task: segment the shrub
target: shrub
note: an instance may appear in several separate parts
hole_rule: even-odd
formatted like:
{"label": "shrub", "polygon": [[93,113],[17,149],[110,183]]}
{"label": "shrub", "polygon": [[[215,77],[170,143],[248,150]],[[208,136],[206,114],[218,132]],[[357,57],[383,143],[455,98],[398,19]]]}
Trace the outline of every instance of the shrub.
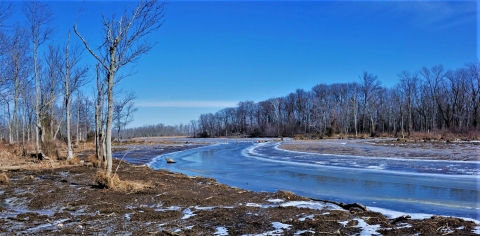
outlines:
{"label": "shrub", "polygon": [[77,156],[74,157],[69,159],[67,159],[67,164],[70,165],[76,165],[80,164],[80,158]]}
{"label": "shrub", "polygon": [[101,167],[101,161],[94,155],[90,155],[89,157],[88,155],[88,160],[91,164],[93,167],[97,168]]}
{"label": "shrub", "polygon": [[122,191],[141,191],[147,188],[151,188],[151,185],[142,183],[141,182],[125,181],[121,181],[118,176],[117,174],[109,174],[105,171],[100,171],[96,173],[94,180],[98,185],[98,187],[102,188],[115,190]]}
{"label": "shrub", "polygon": [[105,171],[98,171],[95,176],[94,180],[98,185],[100,188],[115,189],[116,189],[119,184],[120,180],[117,174],[109,174]]}

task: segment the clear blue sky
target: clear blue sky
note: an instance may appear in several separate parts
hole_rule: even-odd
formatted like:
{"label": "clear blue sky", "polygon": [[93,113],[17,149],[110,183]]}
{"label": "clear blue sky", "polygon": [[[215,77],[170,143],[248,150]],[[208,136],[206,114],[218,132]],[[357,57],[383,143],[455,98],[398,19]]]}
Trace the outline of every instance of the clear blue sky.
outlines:
{"label": "clear blue sky", "polygon": [[[256,102],[288,94],[299,88],[307,90],[320,83],[343,83],[357,81],[364,70],[377,76],[384,86],[393,86],[398,80],[397,74],[404,70],[414,72],[425,66],[429,67],[440,64],[453,69],[461,67],[467,62],[475,62],[479,56],[477,49],[478,41],[478,8],[476,1],[268,1],[172,1],[168,4],[164,25],[148,39],[157,43],[153,50],[141,58],[135,68],[136,74],[122,81],[121,87],[135,91],[138,96],[136,104],[139,109],[131,126],[162,123],[170,125],[185,123],[198,118],[200,114],[217,111],[223,108],[234,106],[240,101],[251,100]],[[87,1],[78,19],[78,28],[93,45],[98,46],[101,30],[100,11],[109,16],[115,9],[119,15],[126,4],[134,6],[135,2]],[[50,2],[56,12],[59,43],[64,41],[66,29],[72,26],[81,2],[61,2]],[[85,53],[86,62],[94,63],[89,54]],[[92,85],[84,90],[92,92]]]}

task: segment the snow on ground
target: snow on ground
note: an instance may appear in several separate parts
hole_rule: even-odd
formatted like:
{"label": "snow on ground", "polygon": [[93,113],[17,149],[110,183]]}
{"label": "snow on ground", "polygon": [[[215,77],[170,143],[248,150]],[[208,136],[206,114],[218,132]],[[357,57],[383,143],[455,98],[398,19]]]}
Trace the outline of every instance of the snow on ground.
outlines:
{"label": "snow on ground", "polygon": [[472,232],[476,234],[480,235],[480,226],[476,226]]}
{"label": "snow on ground", "polygon": [[300,208],[308,208],[318,210],[326,209],[331,210],[344,210],[344,209],[334,204],[327,203],[315,201],[289,201],[291,202],[286,202],[279,205],[282,207],[287,207],[292,206]]}
{"label": "snow on ground", "polygon": [[358,227],[362,229],[362,230],[360,233],[361,236],[378,235],[382,235],[376,232],[376,231],[380,229],[380,225],[370,225],[368,224],[362,219],[357,218],[358,224],[354,227]]}
{"label": "snow on ground", "polygon": [[259,234],[253,234],[241,235],[244,236],[279,236],[284,235],[284,229],[290,229],[291,225],[285,224],[278,222],[272,222],[272,227],[276,228],[274,229],[276,230],[266,232]]}
{"label": "snow on ground", "polygon": [[314,219],[314,215],[309,215],[302,217],[297,220],[301,221],[305,221],[307,219]]}
{"label": "snow on ground", "polygon": [[188,208],[183,211],[184,214],[182,218],[180,219],[187,219],[191,217],[197,215],[193,213],[190,209],[191,208]]}
{"label": "snow on ground", "polygon": [[282,199],[269,199],[266,201],[274,203],[280,203],[285,201]]}
{"label": "snow on ground", "polygon": [[216,233],[215,231],[214,235],[225,236],[223,235],[228,235],[228,229],[224,227],[217,227],[216,229]]}
{"label": "snow on ground", "polygon": [[[435,215],[431,214],[417,213],[409,213],[396,211],[382,208],[367,206],[370,211],[378,212],[384,215],[388,218],[392,218],[391,219],[399,217],[404,215],[408,215],[411,216],[411,219],[418,219],[420,220],[428,218],[429,218]],[[476,223],[476,224],[480,224],[480,221],[475,219],[462,217],[457,217],[468,221],[472,221]]]}
{"label": "snow on ground", "polygon": [[296,235],[301,235],[306,233],[310,233],[315,234],[315,231],[309,230],[299,230],[301,231],[297,231],[297,232],[293,234]]}

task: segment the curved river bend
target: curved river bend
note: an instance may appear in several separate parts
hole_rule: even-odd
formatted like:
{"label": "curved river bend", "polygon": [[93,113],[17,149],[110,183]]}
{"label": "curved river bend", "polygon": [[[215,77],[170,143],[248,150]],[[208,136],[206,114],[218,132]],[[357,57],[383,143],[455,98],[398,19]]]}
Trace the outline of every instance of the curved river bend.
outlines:
{"label": "curved river bend", "polygon": [[[192,176],[198,175],[215,178],[218,182],[245,189],[256,191],[268,191],[287,190],[307,197],[344,202],[358,202],[376,209],[380,208],[403,212],[408,214],[417,213],[443,215],[470,218],[480,220],[479,162],[407,160],[388,158],[376,158],[315,154],[286,151],[276,148],[280,143],[272,143],[232,142],[203,147],[159,156],[153,159],[149,164],[153,169],[167,169],[175,172],[179,172]],[[175,160],[177,164],[166,164],[165,155]]]}

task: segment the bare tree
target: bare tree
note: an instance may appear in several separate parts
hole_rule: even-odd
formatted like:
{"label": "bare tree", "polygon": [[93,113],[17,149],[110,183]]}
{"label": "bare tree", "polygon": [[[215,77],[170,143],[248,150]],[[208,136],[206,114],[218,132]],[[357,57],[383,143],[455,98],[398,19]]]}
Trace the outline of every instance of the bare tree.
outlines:
{"label": "bare tree", "polygon": [[95,133],[96,155],[100,161],[105,162],[106,153],[105,152],[105,138],[103,113],[104,101],[106,91],[105,87],[107,81],[101,78],[101,69],[100,64],[96,64],[96,83],[97,89],[95,97],[96,101],[95,108]]}
{"label": "bare tree", "polygon": [[116,80],[116,75],[119,69],[128,64],[136,62],[141,56],[151,50],[154,44],[148,42],[143,39],[150,34],[162,26],[166,2],[154,0],[140,0],[136,8],[130,11],[127,9],[118,19],[114,13],[111,18],[102,17],[104,40],[102,45],[96,50],[90,46],[86,39],[82,37],[77,28],[77,24],[74,25],[74,30],[77,35],[82,41],[86,48],[106,71],[108,107],[107,111],[106,136],[106,148],[107,172],[111,174],[112,168],[112,151],[111,146],[114,103],[113,90]]}
{"label": "bare tree", "polygon": [[6,72],[8,78],[7,79],[8,84],[13,92],[13,116],[10,129],[13,132],[10,137],[10,142],[19,140],[19,123],[18,119],[19,107],[19,102],[20,96],[22,92],[25,88],[27,83],[26,78],[28,77],[29,67],[31,63],[27,53],[28,51],[28,40],[25,33],[25,29],[19,26],[17,26],[14,33],[10,38],[9,42],[4,42],[9,46],[7,66],[8,68]]}
{"label": "bare tree", "polygon": [[89,82],[85,78],[88,68],[86,67],[81,67],[78,65],[80,58],[81,50],[75,45],[71,51],[69,50],[70,44],[70,31],[68,34],[68,39],[65,48],[65,62],[63,82],[64,82],[64,97],[65,105],[66,125],[67,147],[68,152],[67,159],[73,158],[73,151],[71,139],[71,127],[70,123],[71,119],[70,109],[71,105],[71,97],[73,93],[86,83]]}
{"label": "bare tree", "polygon": [[133,91],[131,91],[126,93],[126,96],[122,99],[118,101],[118,99],[114,104],[113,121],[113,125],[117,132],[117,140],[120,141],[121,139],[121,134],[120,136],[121,129],[123,129],[129,124],[133,121],[133,113],[138,110],[138,109],[134,107],[134,103],[133,100],[137,98],[137,97]]}
{"label": "bare tree", "polygon": [[371,136],[375,133],[374,110],[376,102],[378,98],[379,91],[381,90],[381,82],[379,81],[377,76],[367,73],[369,72],[365,72],[361,78],[361,82],[362,82],[361,86],[363,98],[363,114],[364,118],[363,119],[364,125],[364,130],[366,125],[365,126],[366,119],[365,115],[368,115],[370,120],[369,129]]}
{"label": "bare tree", "polygon": [[36,152],[40,153],[40,146],[39,141],[43,131],[40,114],[40,102],[41,96],[39,59],[38,55],[40,46],[47,41],[53,32],[53,28],[50,27],[53,20],[53,15],[47,5],[39,1],[27,1],[23,7],[22,10],[27,19],[27,26],[31,40],[33,64],[33,71],[35,83],[35,133],[36,137],[35,144]]}
{"label": "bare tree", "polygon": [[48,45],[48,50],[45,54],[45,66],[44,71],[45,75],[42,77],[40,85],[42,93],[39,106],[41,123],[44,131],[40,137],[42,143],[45,142],[45,136],[47,136],[47,140],[50,141],[55,139],[55,133],[54,129],[59,130],[60,127],[63,120],[63,113],[59,113],[60,116],[56,117],[55,107],[58,96],[61,92],[61,88],[60,83],[62,75],[61,72],[61,62],[62,64],[61,48],[56,45]]}
{"label": "bare tree", "polygon": [[408,124],[407,128],[408,136],[410,136],[412,131],[413,131],[413,104],[414,106],[417,90],[418,78],[416,74],[411,75],[410,73],[406,71],[402,71],[398,76],[400,77],[400,82],[399,86],[404,98],[406,99],[406,104],[407,120]]}

